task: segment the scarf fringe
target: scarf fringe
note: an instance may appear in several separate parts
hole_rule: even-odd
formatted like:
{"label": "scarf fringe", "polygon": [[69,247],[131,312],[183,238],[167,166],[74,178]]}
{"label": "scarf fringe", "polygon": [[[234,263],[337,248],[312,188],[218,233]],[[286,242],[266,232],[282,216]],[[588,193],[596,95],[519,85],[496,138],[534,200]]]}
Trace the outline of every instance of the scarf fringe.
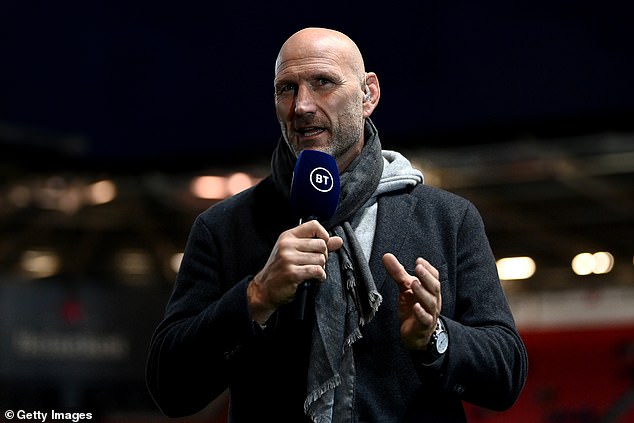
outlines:
{"label": "scarf fringe", "polygon": [[321,416],[312,416],[312,415],[308,417],[310,417],[314,423],[331,423],[332,421],[332,419],[327,417]]}
{"label": "scarf fringe", "polygon": [[382,302],[382,297],[380,293],[376,290],[372,290],[368,295],[369,302],[370,308],[367,318],[360,316],[359,321],[360,319],[360,326],[363,326],[371,321],[374,317]]}
{"label": "scarf fringe", "polygon": [[369,294],[369,298],[371,309],[372,310],[369,317],[368,322],[374,317],[374,315],[380,306],[382,302],[382,298],[381,294],[377,291],[376,290],[372,290]]}
{"label": "scarf fringe", "polygon": [[304,404],[304,410],[305,414],[311,418],[315,423],[329,422],[332,420],[321,416],[317,415],[317,410],[311,410],[310,407],[315,401],[321,397],[327,392],[334,389],[341,384],[341,378],[339,374],[335,374],[334,376],[327,380],[316,389],[308,394]]}
{"label": "scarf fringe", "polygon": [[344,343],[343,349],[344,351],[348,349],[352,346],[353,343],[362,338],[361,330],[357,327],[347,338]]}

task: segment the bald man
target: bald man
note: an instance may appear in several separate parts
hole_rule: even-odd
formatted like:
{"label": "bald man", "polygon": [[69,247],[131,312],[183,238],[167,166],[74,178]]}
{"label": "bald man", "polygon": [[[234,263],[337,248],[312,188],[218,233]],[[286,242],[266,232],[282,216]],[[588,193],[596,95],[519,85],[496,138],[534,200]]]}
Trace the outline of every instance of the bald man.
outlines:
{"label": "bald man", "polygon": [[[193,224],[177,280],[164,317],[153,335],[147,366],[147,386],[160,409],[170,417],[195,414],[228,389],[230,393],[229,421],[356,422],[466,422],[462,400],[500,411],[514,404],[526,380],[527,356],[499,282],[495,262],[478,212],[470,202],[451,193],[424,185],[422,173],[398,152],[382,149],[378,132],[370,117],[379,102],[381,92],[377,74],[366,71],[362,55],[353,41],[341,32],[323,28],[306,28],[292,35],[282,46],[275,63],[275,106],[282,136],[272,156],[271,174],[254,187],[208,208]],[[335,158],[341,178],[340,202],[334,217],[322,222],[314,220],[299,225],[291,212],[289,193],[294,164],[301,150],[323,150]],[[304,319],[298,319],[296,292],[300,283],[313,279]]]}

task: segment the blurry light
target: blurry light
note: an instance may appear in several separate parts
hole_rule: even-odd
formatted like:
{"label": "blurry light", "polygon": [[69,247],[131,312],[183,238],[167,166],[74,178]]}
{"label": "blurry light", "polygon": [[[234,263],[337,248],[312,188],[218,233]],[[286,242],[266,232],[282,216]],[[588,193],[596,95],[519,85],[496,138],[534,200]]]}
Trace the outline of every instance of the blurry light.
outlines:
{"label": "blurry light", "polygon": [[592,273],[597,274],[602,274],[609,273],[612,269],[614,265],[614,258],[612,254],[608,252],[599,252],[595,253],[581,253],[574,257],[572,261],[572,270],[578,275],[584,276]]}
{"label": "blurry light", "polygon": [[575,256],[572,261],[572,268],[575,274],[580,275],[588,275],[593,272],[594,264],[594,259],[592,253],[582,253]]}
{"label": "blurry light", "polygon": [[46,180],[44,184],[44,188],[55,192],[61,192],[65,190],[67,186],[66,180],[62,177],[53,175]]}
{"label": "blurry light", "polygon": [[95,205],[104,204],[112,201],[116,198],[117,194],[117,190],[116,186],[114,182],[110,180],[102,180],[86,186],[85,195],[86,201],[90,204]]}
{"label": "blurry light", "polygon": [[27,250],[22,254],[21,261],[21,268],[35,278],[42,278],[51,276],[57,273],[60,267],[60,258],[56,252],[44,250]]}
{"label": "blurry light", "polygon": [[432,186],[436,186],[438,187],[442,186],[443,181],[440,173],[434,169],[430,169],[425,171],[424,176],[424,180],[425,184]]}
{"label": "blurry light", "polygon": [[50,176],[44,183],[35,193],[35,198],[39,206],[45,209],[60,210],[60,200],[67,191],[68,186],[65,180],[59,176]]}
{"label": "blurry light", "polygon": [[593,255],[595,262],[595,266],[594,273],[601,274],[609,273],[612,269],[614,265],[614,259],[613,255],[608,252],[598,252]]}
{"label": "blurry light", "polygon": [[151,272],[151,261],[149,256],[146,252],[139,250],[126,250],[119,253],[116,258],[116,264],[121,272],[128,275],[145,275]]}
{"label": "blurry light", "polygon": [[242,172],[237,172],[230,176],[227,181],[227,185],[228,193],[232,195],[236,194],[252,186],[253,184],[251,177],[247,174]]}
{"label": "blurry light", "polygon": [[82,202],[80,190],[76,189],[70,188],[63,193],[58,199],[56,208],[61,211],[67,213],[73,213],[77,211],[81,206]]}
{"label": "blurry light", "polygon": [[517,280],[530,278],[536,272],[536,264],[532,258],[523,256],[525,257],[511,257],[499,259],[496,263],[499,276],[501,280]]}
{"label": "blurry light", "polygon": [[199,198],[206,199],[221,199],[226,198],[228,193],[227,188],[227,182],[226,178],[217,176],[200,176],[193,179],[190,188],[193,195]]}
{"label": "blurry light", "polygon": [[29,188],[25,186],[21,185],[17,185],[12,188],[8,194],[8,199],[14,206],[19,207],[26,207],[29,203],[31,199],[31,192]]}
{"label": "blurry light", "polygon": [[177,253],[173,254],[170,260],[170,268],[176,273],[178,273],[184,254],[182,253]]}

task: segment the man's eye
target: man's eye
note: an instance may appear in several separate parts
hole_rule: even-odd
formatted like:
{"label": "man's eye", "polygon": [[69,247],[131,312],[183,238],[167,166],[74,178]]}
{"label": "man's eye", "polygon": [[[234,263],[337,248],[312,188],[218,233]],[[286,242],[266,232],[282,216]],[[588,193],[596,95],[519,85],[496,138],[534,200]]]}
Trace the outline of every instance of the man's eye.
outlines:
{"label": "man's eye", "polygon": [[327,86],[333,83],[332,82],[332,81],[326,78],[319,78],[317,81],[317,85],[320,86]]}
{"label": "man's eye", "polygon": [[295,86],[291,84],[285,84],[287,85],[283,85],[277,88],[277,94],[280,95],[294,92],[295,90]]}

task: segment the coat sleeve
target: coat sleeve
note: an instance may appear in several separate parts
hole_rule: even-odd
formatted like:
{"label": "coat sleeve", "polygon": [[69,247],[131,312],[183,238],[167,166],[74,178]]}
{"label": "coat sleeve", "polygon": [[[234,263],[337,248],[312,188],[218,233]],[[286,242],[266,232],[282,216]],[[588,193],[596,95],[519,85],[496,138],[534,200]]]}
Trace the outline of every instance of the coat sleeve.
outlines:
{"label": "coat sleeve", "polygon": [[255,338],[257,334],[249,317],[246,299],[246,287],[249,281],[248,277],[230,284],[224,281],[216,241],[199,216],[192,227],[173,293],[168,303],[163,321],[159,324],[151,340],[146,368],[146,382],[153,399],[165,414],[172,417],[189,415],[199,411],[228,387],[228,369],[232,356]]}
{"label": "coat sleeve", "polygon": [[480,214],[469,202],[456,236],[456,261],[453,265],[455,272],[452,276],[455,280],[454,302],[450,316],[443,315],[451,343],[439,371],[442,388],[473,404],[495,410],[503,410],[511,407],[518,397],[526,381],[528,361],[526,350],[517,330],[506,298],[500,283],[494,259]]}

